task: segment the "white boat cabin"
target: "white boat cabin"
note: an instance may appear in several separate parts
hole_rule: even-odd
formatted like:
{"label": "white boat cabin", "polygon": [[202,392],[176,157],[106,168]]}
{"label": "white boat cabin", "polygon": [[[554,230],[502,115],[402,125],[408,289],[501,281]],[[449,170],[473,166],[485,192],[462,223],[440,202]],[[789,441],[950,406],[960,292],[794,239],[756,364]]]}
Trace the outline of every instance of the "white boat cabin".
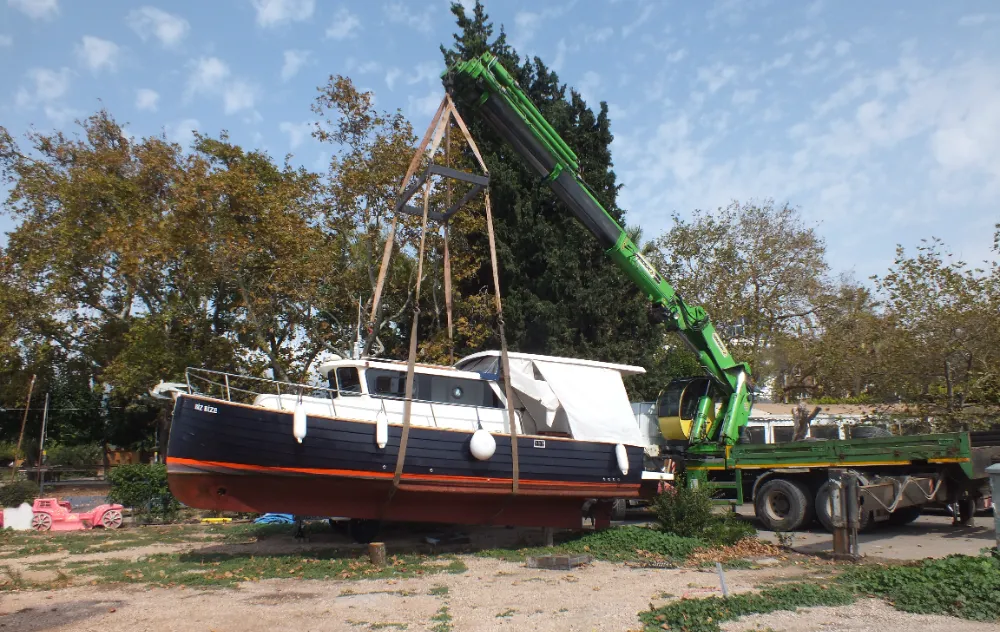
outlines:
{"label": "white boat cabin", "polygon": [[[557,436],[582,440],[642,445],[622,379],[623,375],[645,373],[641,367],[557,357],[510,353],[514,412],[520,435]],[[419,364],[415,366],[411,425],[473,432],[481,428],[492,433],[509,434],[507,403],[499,373],[500,351],[487,351],[463,358],[453,367]],[[376,359],[339,359],[321,364],[319,372],[327,385],[319,388],[310,387],[303,393],[262,394],[256,397],[253,404],[272,409],[293,410],[297,407],[309,415],[377,422],[384,418],[389,425],[402,424],[407,367],[405,362]]]}

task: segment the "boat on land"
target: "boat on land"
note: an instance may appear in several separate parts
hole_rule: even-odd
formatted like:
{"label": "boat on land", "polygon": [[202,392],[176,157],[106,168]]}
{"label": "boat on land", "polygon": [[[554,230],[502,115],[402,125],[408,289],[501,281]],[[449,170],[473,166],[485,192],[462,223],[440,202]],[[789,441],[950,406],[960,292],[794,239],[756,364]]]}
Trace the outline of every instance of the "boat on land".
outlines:
{"label": "boat on land", "polygon": [[[166,461],[171,492],[185,505],[210,510],[349,517],[356,519],[579,528],[585,505],[590,507],[595,526],[609,520],[612,500],[638,498],[664,477],[656,472],[644,472],[644,446],[649,442],[640,434],[621,378],[645,372],[641,367],[548,356],[509,353],[512,399],[508,403],[499,370],[500,352],[488,351],[465,357],[453,367],[416,364],[409,430],[403,450],[406,363],[380,359],[337,359],[320,365],[321,385],[302,385],[200,369],[188,369],[186,383],[171,386],[175,400]],[[516,433],[511,432],[508,407],[512,407]]]}

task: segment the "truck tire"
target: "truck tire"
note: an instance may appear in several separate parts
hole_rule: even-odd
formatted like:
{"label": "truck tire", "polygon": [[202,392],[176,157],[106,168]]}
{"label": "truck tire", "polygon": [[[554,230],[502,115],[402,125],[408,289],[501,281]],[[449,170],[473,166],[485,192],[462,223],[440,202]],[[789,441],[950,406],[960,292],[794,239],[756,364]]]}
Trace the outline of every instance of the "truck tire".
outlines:
{"label": "truck tire", "polygon": [[891,514],[890,513],[889,522],[891,525],[898,526],[909,524],[918,519],[922,512],[922,506],[910,506],[898,509]]}
{"label": "truck tire", "polygon": [[627,509],[627,501],[624,499],[614,499],[612,507],[612,515],[611,513],[612,520],[619,521],[626,519]]}
{"label": "truck tire", "polygon": [[807,524],[812,518],[813,510],[811,494],[803,483],[789,479],[775,478],[765,482],[757,492],[754,502],[755,513],[766,529],[781,532],[793,531]]}
{"label": "truck tire", "polygon": [[[817,520],[827,532],[833,533],[834,529],[832,521],[832,508],[830,500],[830,489],[833,484],[832,481],[826,481],[819,489],[816,494],[815,503],[815,512]],[[859,518],[859,531],[865,531],[872,525],[873,519],[871,511],[861,511]],[[867,483],[863,480],[862,484]]]}

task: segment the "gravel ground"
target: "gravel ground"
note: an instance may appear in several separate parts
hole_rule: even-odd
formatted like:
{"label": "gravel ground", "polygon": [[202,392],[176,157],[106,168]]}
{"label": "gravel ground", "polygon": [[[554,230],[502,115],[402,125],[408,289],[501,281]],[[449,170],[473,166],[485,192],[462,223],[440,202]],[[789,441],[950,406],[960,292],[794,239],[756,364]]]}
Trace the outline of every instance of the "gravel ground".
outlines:
{"label": "gravel ground", "polygon": [[[714,572],[668,569],[634,569],[621,565],[600,562],[568,572],[529,569],[519,564],[463,555],[469,570],[462,575],[436,575],[404,580],[337,581],[271,580],[242,584],[238,590],[144,589],[133,587],[85,586],[54,591],[5,593],[0,599],[0,630],[68,632],[126,630],[131,632],[162,631],[270,632],[274,630],[327,631],[404,628],[385,624],[405,624],[407,630],[429,630],[438,622],[432,619],[446,608],[454,631],[532,630],[537,632],[622,631],[639,628],[638,612],[680,596],[701,597],[719,593],[718,580]],[[752,571],[728,571],[727,583],[731,591],[746,591],[768,578],[793,577],[808,572],[805,568],[795,566]]]}
{"label": "gravel ground", "polygon": [[795,612],[785,611],[762,615],[753,615],[721,625],[723,632],[741,632],[761,630],[771,630],[777,632],[915,632],[994,632],[1000,629],[999,624],[974,622],[936,615],[918,615],[899,612],[886,603],[876,600],[862,600],[850,606],[842,607],[820,607],[804,609]]}

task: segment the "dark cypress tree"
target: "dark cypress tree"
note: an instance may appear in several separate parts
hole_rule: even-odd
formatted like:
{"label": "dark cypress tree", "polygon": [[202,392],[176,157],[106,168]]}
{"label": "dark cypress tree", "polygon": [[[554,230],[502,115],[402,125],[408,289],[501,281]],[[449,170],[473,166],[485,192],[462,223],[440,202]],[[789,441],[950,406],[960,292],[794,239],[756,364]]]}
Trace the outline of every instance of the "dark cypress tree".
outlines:
{"label": "dark cypress tree", "polygon": [[[508,340],[512,350],[642,365],[649,373],[628,385],[633,398],[653,398],[673,375],[699,373],[691,355],[665,352],[664,345],[669,342],[662,326],[649,323],[647,300],[603,253],[596,240],[543,183],[528,169],[511,147],[473,113],[462,112],[490,170],[501,283]],[[497,37],[482,4],[478,0],[470,17],[461,4],[451,4],[458,28],[451,48],[441,47],[447,65],[491,51],[515,77],[542,113],[580,158],[581,170],[600,203],[624,226],[624,212],[616,203],[618,188],[610,151],[612,139],[607,104],[602,102],[596,116],[577,92],[561,84],[557,75],[538,58],[522,61],[508,43],[502,26]],[[477,278],[456,289],[460,292],[474,292],[492,283],[488,261],[484,261]]]}

